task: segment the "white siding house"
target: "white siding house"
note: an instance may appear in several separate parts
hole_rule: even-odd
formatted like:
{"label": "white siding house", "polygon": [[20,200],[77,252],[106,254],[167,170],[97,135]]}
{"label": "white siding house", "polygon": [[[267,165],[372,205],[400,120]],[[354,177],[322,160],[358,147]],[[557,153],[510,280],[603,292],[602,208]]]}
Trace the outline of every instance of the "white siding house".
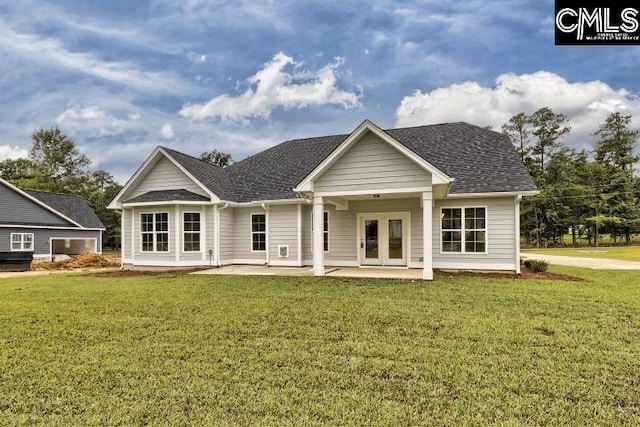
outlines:
{"label": "white siding house", "polygon": [[483,269],[519,271],[519,204],[522,197],[537,193],[536,188],[507,138],[494,132],[463,123],[383,130],[366,120],[350,134],[288,141],[223,169],[178,152],[158,146],[109,206],[123,214],[123,262],[128,267],[177,267],[240,264],[257,264],[277,266],[311,266],[316,275],[324,275],[326,266],[414,268],[423,270],[423,279],[432,280],[434,269]]}

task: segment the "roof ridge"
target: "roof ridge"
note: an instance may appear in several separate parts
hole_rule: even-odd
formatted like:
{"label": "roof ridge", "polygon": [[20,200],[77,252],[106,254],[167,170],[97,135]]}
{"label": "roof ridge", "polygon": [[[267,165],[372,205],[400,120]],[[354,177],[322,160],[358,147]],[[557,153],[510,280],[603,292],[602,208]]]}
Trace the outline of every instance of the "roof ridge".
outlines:
{"label": "roof ridge", "polygon": [[51,194],[55,195],[70,196],[79,198],[85,200],[83,196],[77,194],[71,193],[65,193],[50,191],[37,189],[29,188],[20,188],[24,191],[35,192]]}
{"label": "roof ridge", "polygon": [[203,160],[199,158],[194,156],[168,147],[162,146],[159,147],[162,148],[162,149],[176,153],[177,153],[184,156],[200,162],[214,167],[220,169],[225,169],[222,167],[214,164]]}

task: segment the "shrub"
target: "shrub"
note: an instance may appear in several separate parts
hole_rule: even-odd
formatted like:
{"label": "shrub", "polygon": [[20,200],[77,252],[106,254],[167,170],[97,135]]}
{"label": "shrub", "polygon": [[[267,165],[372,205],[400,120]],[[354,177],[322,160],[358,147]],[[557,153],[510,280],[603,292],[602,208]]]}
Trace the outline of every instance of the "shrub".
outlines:
{"label": "shrub", "polygon": [[547,271],[549,264],[546,260],[526,259],[523,261],[523,265],[529,269],[533,272],[543,272]]}

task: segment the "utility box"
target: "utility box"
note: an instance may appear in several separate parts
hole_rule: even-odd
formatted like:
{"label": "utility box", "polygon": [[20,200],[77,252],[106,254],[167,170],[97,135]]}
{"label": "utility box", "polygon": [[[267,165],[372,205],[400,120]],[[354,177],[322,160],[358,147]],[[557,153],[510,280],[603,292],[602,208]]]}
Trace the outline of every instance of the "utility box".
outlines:
{"label": "utility box", "polygon": [[31,267],[31,263],[33,259],[33,252],[0,252],[0,271],[10,271],[14,272],[19,271],[30,271]]}

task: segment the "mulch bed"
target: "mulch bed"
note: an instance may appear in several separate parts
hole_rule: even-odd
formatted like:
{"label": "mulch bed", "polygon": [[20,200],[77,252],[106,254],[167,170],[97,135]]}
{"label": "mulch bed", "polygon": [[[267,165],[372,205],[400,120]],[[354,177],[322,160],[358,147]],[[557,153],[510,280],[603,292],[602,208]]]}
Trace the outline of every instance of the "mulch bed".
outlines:
{"label": "mulch bed", "polygon": [[577,277],[568,275],[549,272],[534,272],[522,265],[520,275],[510,272],[461,271],[441,270],[436,270],[441,274],[449,276],[461,276],[484,277],[510,279],[529,279],[554,280],[578,282],[586,281],[584,279]]}

